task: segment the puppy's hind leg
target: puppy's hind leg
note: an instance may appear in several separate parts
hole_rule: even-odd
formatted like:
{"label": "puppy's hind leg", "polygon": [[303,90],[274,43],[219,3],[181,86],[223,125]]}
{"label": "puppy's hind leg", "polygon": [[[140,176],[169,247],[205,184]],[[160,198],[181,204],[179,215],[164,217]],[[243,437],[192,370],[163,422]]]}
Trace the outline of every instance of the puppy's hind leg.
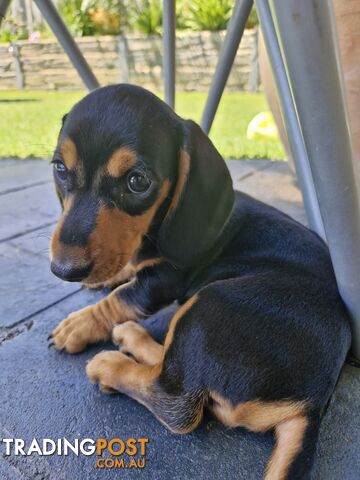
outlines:
{"label": "puppy's hind leg", "polygon": [[262,402],[258,400],[241,403],[235,406],[215,392],[210,392],[210,410],[224,424],[231,427],[236,427],[240,426],[256,432],[263,432],[274,429],[276,438],[276,444],[266,469],[264,480],[305,480],[309,478],[316,448],[316,444],[320,419],[319,412],[309,412],[304,403],[294,401]]}
{"label": "puppy's hind leg", "polygon": [[320,423],[320,414],[315,411],[306,416],[294,418],[279,424],[275,429],[276,441],[276,445],[267,467],[265,480],[276,480],[280,479],[295,480],[306,480],[311,478],[311,471],[315,455]]}
{"label": "puppy's hind leg", "polygon": [[134,359],[116,351],[105,351],[96,355],[88,364],[86,370],[91,383],[98,383],[101,390],[106,393],[116,391],[126,394],[145,406],[168,428],[175,433],[189,433],[201,422],[206,395],[201,391],[186,392],[173,394],[166,391],[158,380],[162,367],[162,363],[151,365],[139,364]]}

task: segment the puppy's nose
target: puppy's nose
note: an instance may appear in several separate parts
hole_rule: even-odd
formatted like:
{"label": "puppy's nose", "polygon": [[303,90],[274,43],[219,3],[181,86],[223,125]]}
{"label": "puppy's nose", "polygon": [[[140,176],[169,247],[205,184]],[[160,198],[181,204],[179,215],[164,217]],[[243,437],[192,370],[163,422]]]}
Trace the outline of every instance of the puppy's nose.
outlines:
{"label": "puppy's nose", "polygon": [[51,269],[52,273],[63,280],[71,282],[79,282],[86,278],[90,273],[92,267],[92,263],[81,267],[76,266],[76,267],[70,264],[59,264],[53,261],[51,263]]}

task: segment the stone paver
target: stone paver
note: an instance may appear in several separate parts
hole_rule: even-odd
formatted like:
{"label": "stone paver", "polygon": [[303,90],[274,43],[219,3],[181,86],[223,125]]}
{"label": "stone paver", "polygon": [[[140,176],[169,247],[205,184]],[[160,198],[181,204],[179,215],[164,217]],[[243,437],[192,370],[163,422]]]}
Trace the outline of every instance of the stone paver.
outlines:
{"label": "stone paver", "polygon": [[20,251],[30,253],[41,256],[48,261],[49,257],[50,243],[51,234],[54,228],[54,223],[51,223],[50,225],[42,227],[28,233],[22,234],[20,236],[16,236],[6,242],[6,244],[16,247]]}
{"label": "stone paver", "polygon": [[22,190],[9,193],[0,197],[0,216],[1,220],[0,227],[0,242],[4,242],[25,232],[35,231],[48,226],[56,221],[60,211],[60,207],[55,201],[55,194],[51,182],[39,185]]}
{"label": "stone paver", "polygon": [[49,262],[45,259],[33,254],[22,251],[15,247],[2,243],[0,246],[0,263],[1,267],[0,294],[0,327],[9,327],[28,317],[74,292],[80,289],[79,284],[66,283],[52,275],[49,269]]}
{"label": "stone paver", "polygon": [[285,212],[300,222],[306,225],[306,219],[303,207],[301,193],[295,184],[295,182],[289,174],[288,165],[284,162],[273,162],[270,166],[261,170],[255,175],[246,178],[240,182],[239,187],[242,191],[251,195],[255,196],[265,202]]}
{"label": "stone paver", "polygon": [[[77,356],[61,354],[47,348],[46,338],[58,322],[71,312],[98,300],[105,293],[78,290],[80,286],[61,282],[50,274],[47,257],[48,239],[59,209],[50,181],[50,170],[46,162],[0,161],[0,249],[0,437],[35,438],[110,438],[146,437],[150,439],[146,468],[140,471],[122,470],[99,471],[94,468],[95,458],[83,456],[15,457],[0,456],[0,479],[17,479],[80,480],[103,478],[140,478],[152,480],[185,479],[259,479],[273,444],[272,435],[256,435],[240,429],[228,430],[212,419],[207,419],[192,435],[180,436],[171,434],[143,407],[125,396],[105,396],[87,382],[84,369],[87,361],[102,348],[113,349],[113,345],[97,346]],[[322,425],[318,452],[314,472],[314,480],[354,480],[359,477],[360,467],[359,447],[360,443],[360,371],[346,365]],[[235,186],[290,213],[300,221],[306,221],[300,195],[284,162],[252,161],[229,161]],[[161,312],[154,318],[147,320],[146,324],[157,337],[164,336],[167,316]]]}
{"label": "stone paver", "polygon": [[[20,189],[28,188],[32,186],[51,182],[50,173],[50,169],[49,162],[41,160],[0,160],[0,196],[12,191],[17,191]],[[21,178],[21,182],[19,184],[19,178]]]}

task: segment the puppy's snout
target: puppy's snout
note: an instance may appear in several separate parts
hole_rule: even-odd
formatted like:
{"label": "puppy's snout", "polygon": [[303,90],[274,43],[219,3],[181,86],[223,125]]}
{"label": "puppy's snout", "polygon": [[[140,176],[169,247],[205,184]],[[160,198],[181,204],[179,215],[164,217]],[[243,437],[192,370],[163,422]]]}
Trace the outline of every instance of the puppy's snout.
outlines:
{"label": "puppy's snout", "polygon": [[79,282],[83,280],[88,277],[90,273],[92,268],[92,264],[88,264],[83,266],[76,266],[70,263],[60,263],[52,260],[51,265],[51,269],[52,273],[61,279],[66,281],[73,282]]}

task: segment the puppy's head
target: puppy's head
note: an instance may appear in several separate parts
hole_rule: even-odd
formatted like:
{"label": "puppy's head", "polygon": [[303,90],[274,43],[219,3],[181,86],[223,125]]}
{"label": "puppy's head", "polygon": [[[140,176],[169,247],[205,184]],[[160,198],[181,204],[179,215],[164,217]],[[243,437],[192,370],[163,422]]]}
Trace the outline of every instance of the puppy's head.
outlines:
{"label": "puppy's head", "polygon": [[194,122],[181,120],[166,104],[144,89],[128,85],[117,85],[96,90],[79,102],[64,119],[53,159],[55,186],[63,211],[55,229],[51,243],[51,269],[60,278],[71,281],[82,281],[86,284],[103,283],[116,275],[140,251],[145,238],[150,239],[159,255],[181,268],[191,267],[212,247],[232,211],[234,196],[230,177],[223,160],[210,141]]}

